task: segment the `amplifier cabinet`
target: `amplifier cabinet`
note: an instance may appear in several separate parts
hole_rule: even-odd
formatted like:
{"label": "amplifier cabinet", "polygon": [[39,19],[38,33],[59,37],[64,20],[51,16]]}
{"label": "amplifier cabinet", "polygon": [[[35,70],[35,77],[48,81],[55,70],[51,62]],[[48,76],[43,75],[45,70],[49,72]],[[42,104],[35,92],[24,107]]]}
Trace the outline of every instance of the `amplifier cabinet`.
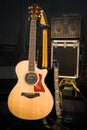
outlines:
{"label": "amplifier cabinet", "polygon": [[79,57],[80,53],[80,44],[79,40],[52,40],[51,45],[51,69],[53,66],[53,61],[56,60],[58,61],[59,65],[59,77],[62,78],[78,78],[79,76],[79,61],[80,55]]}
{"label": "amplifier cabinet", "polygon": [[52,18],[51,21],[51,38],[55,39],[54,38],[60,39],[61,38],[65,38],[63,39],[67,38],[74,39],[72,38],[76,39],[80,38],[81,32],[81,16],[77,15],[72,15],[74,16],[70,15],[72,16],[64,16],[60,18]]}

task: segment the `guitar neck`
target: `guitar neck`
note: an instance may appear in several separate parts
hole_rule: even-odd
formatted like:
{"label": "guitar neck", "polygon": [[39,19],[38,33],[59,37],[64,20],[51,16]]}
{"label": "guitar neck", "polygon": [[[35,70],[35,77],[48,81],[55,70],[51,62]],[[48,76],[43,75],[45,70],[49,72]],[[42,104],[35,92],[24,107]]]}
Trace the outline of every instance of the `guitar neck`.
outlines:
{"label": "guitar neck", "polygon": [[29,71],[34,71],[35,67],[35,61],[36,47],[36,20],[31,20],[30,25],[30,33],[29,46],[29,55],[28,53],[29,57],[28,55],[29,59],[29,69],[28,67]]}
{"label": "guitar neck", "polygon": [[42,42],[42,66],[43,68],[47,68],[48,64],[48,48],[47,50],[48,46],[47,48],[48,44],[48,29],[47,28],[43,28],[42,33],[43,33]]}

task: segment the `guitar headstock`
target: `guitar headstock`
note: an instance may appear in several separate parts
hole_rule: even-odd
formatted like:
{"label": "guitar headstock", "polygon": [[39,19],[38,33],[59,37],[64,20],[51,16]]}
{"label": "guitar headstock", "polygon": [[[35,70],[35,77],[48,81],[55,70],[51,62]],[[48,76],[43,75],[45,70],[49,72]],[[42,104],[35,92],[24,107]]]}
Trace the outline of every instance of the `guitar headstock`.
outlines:
{"label": "guitar headstock", "polygon": [[29,15],[29,20],[37,20],[39,18],[40,12],[40,8],[38,4],[32,4],[32,5],[28,7],[30,16]]}
{"label": "guitar headstock", "polygon": [[48,26],[48,22],[46,16],[45,11],[41,9],[40,12],[40,24],[44,26]]}

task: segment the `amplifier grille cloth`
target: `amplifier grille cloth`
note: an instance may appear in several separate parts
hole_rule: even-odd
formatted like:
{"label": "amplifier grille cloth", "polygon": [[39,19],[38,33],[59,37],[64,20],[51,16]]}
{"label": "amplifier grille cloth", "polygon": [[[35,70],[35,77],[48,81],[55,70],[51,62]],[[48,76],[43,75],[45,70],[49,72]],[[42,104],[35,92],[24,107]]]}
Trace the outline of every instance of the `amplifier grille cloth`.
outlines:
{"label": "amplifier grille cloth", "polygon": [[61,18],[52,18],[51,21],[51,38],[80,38],[81,32],[81,17],[79,16],[65,16]]}

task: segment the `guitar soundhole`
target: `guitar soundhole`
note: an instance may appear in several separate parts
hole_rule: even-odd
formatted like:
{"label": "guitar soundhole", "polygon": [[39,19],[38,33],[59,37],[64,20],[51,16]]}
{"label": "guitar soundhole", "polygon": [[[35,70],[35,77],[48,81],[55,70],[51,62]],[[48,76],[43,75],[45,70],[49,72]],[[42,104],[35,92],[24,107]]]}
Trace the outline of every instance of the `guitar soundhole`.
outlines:
{"label": "guitar soundhole", "polygon": [[29,84],[32,85],[36,83],[38,78],[36,74],[37,73],[29,72],[31,73],[27,73],[25,77],[25,81]]}

